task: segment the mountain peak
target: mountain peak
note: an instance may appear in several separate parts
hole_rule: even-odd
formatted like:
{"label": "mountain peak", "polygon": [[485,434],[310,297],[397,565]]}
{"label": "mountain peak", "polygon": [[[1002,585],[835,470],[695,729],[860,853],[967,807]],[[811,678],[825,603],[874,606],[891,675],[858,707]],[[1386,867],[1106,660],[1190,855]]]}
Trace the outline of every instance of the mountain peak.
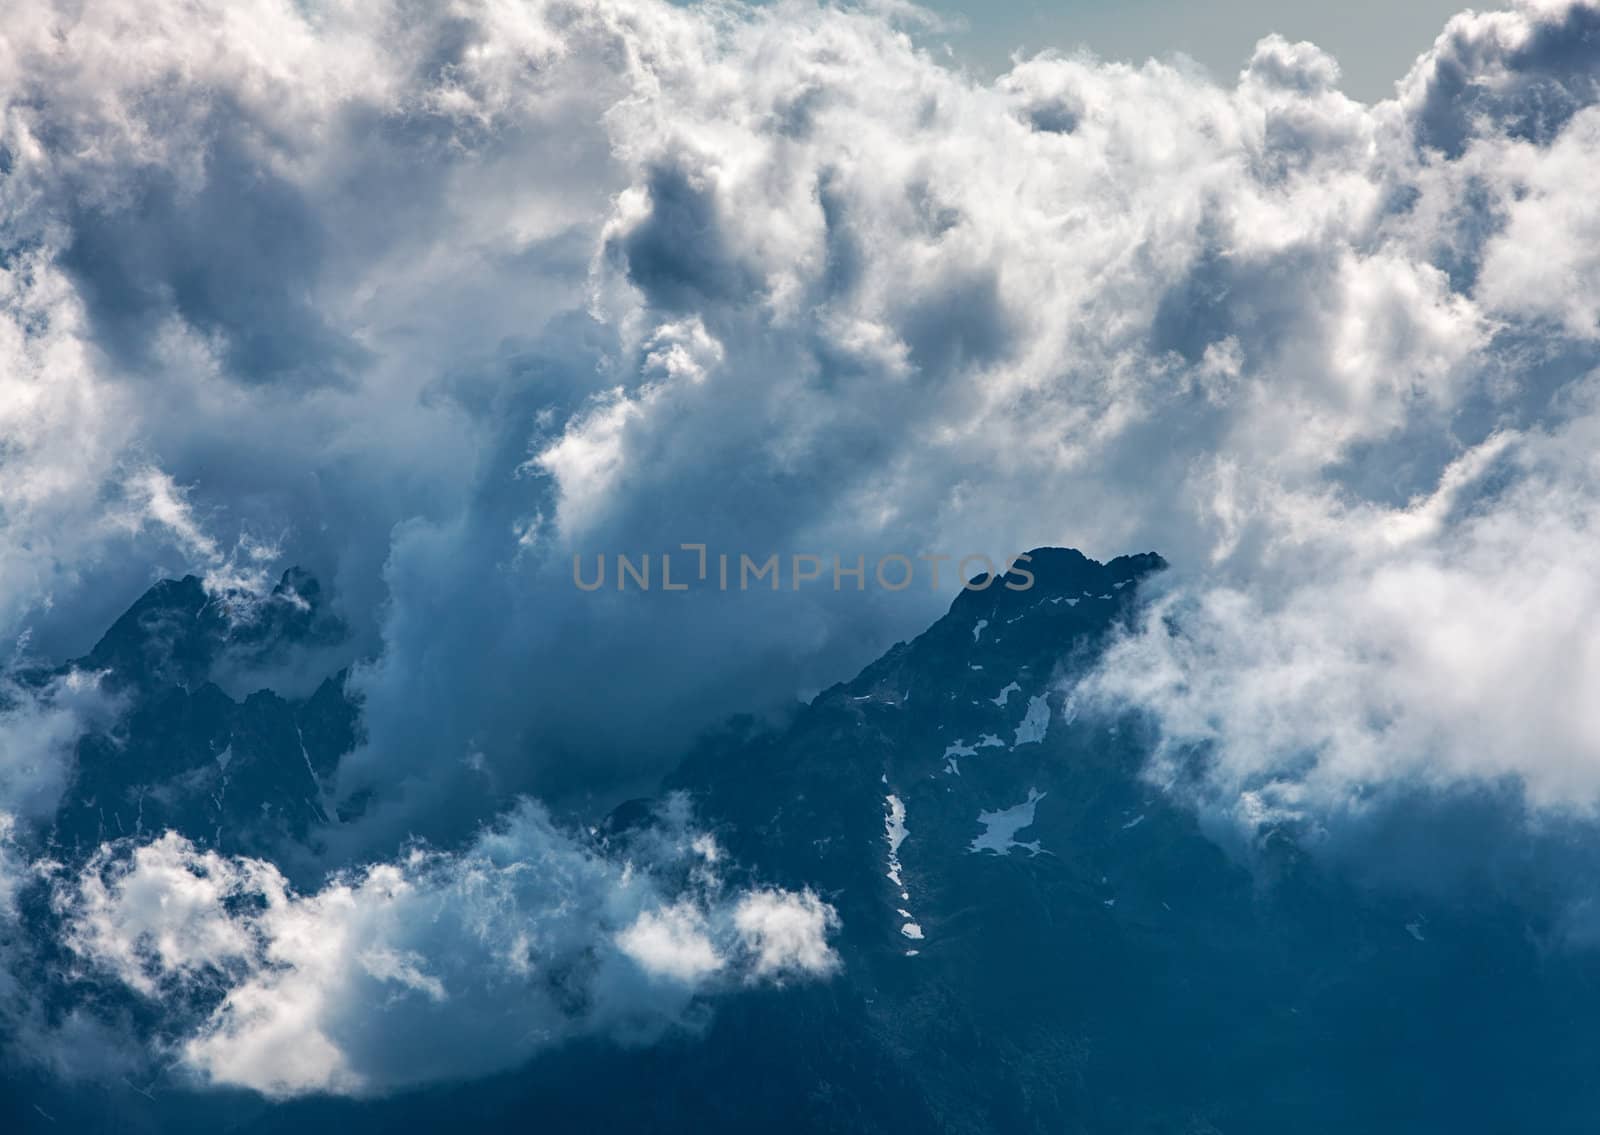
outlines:
{"label": "mountain peak", "polygon": [[293,566],[283,573],[278,583],[265,596],[236,591],[213,592],[195,575],[157,581],[120,616],[87,656],[77,663],[79,668],[111,671],[113,683],[148,687],[168,685],[191,686],[206,681],[224,653],[260,662],[293,645],[329,645],[345,637],[345,625],[328,609],[318,581],[306,570]]}
{"label": "mountain peak", "polygon": [[1072,606],[1085,597],[1116,598],[1120,592],[1169,566],[1161,556],[1153,552],[1120,556],[1103,565],[1072,548],[1041,546],[1021,555],[1004,575],[981,574],[967,581],[951,605],[949,615],[1010,618],[1044,603],[1056,605],[1070,600]]}
{"label": "mountain peak", "polygon": [[127,609],[88,655],[71,666],[108,673],[106,683],[127,697],[117,725],[107,733],[86,735],[79,744],[73,783],[57,815],[57,836],[65,846],[90,847],[103,840],[168,827],[206,846],[263,853],[284,841],[303,842],[329,818],[324,792],[341,756],[355,745],[360,714],[344,690],[345,671],[326,679],[308,699],[289,699],[263,688],[237,700],[217,684],[286,660],[291,652],[335,645],[345,637],[345,626],[329,609],[318,581],[303,569],[289,568],[269,593],[210,589],[195,575],[158,581]]}

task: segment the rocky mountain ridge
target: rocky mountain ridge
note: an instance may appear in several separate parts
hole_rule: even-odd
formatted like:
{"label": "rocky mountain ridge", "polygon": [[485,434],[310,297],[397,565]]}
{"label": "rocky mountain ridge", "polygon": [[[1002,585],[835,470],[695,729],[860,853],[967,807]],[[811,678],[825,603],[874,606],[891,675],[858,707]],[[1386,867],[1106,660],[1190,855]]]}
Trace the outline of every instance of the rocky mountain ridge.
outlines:
{"label": "rocky mountain ridge", "polygon": [[[971,581],[939,621],[776,725],[750,717],[729,722],[687,754],[662,791],[687,793],[728,854],[729,870],[784,887],[814,887],[840,914],[841,972],[829,982],[742,994],[719,1002],[707,1025],[637,1050],[583,1041],[544,1055],[519,1072],[381,1101],[302,1100],[277,1106],[235,1096],[122,1100],[124,1130],[208,1130],[225,1106],[238,1132],[520,1130],[530,1108],[552,1129],[1024,1132],[1518,1131],[1537,1097],[1542,1131],[1582,1131],[1599,1109],[1600,985],[1586,955],[1551,949],[1538,905],[1365,886],[1320,861],[1292,827],[1262,830],[1245,856],[1217,844],[1185,801],[1144,778],[1153,725],[1138,714],[1080,706],[1074,687],[1139,609],[1147,581],[1166,567],[1154,553],[1098,563],[1068,549],[1035,549],[1024,578]],[[236,619],[192,579],[157,585],[77,667],[103,670],[128,703],[115,728],[80,743],[79,772],[56,823],[62,848],[171,826],[226,852],[313,845],[337,819],[324,792],[361,725],[338,675],[299,701],[263,691],[235,701],[207,677],[223,655],[261,657],[336,633],[313,583],[291,572],[262,612]],[[653,822],[653,800],[620,806],[593,834],[601,847]]]}

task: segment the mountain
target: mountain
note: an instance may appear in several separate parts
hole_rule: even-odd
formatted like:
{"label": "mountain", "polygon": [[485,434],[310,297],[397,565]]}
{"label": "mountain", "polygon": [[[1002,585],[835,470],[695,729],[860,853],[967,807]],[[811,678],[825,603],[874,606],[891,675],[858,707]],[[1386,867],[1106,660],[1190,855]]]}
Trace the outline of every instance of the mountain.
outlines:
{"label": "mountain", "polygon": [[[1088,713],[1072,689],[1141,604],[1145,583],[1166,567],[1153,553],[1098,563],[1068,549],[1034,550],[1026,572],[970,582],[939,621],[780,723],[735,719],[688,752],[662,791],[687,792],[735,862],[757,879],[818,890],[840,912],[842,971],[831,981],[723,998],[705,1030],[637,1049],[582,1041],[508,1075],[376,1101],[305,1100],[276,1106],[238,1095],[119,1101],[119,1130],[203,1130],[220,1120],[237,1132],[527,1130],[1189,1133],[1591,1130],[1600,1106],[1600,977],[1582,955],[1556,948],[1540,901],[1371,883],[1319,854],[1307,831],[1279,825],[1246,842],[1216,839],[1182,800],[1145,779],[1151,726],[1134,714]],[[79,776],[58,821],[63,843],[170,823],[226,849],[316,838],[331,816],[319,793],[360,726],[337,676],[298,702],[263,692],[235,702],[206,678],[219,659],[240,653],[253,659],[332,634],[310,581],[286,575],[283,595],[242,623],[211,607],[196,580],[158,585],[79,664],[118,672],[130,705],[114,738],[85,741]],[[599,827],[602,842],[654,822],[651,801],[630,801]]]}
{"label": "mountain", "polygon": [[863,992],[864,1028],[912,1077],[936,1129],[952,1131],[1515,1131],[1538,1113],[1540,1130],[1584,1130],[1600,1109],[1600,1086],[1590,1074],[1600,1033],[1593,966],[1555,947],[1537,902],[1514,907],[1497,894],[1440,896],[1413,888],[1367,885],[1314,855],[1304,833],[1285,825],[1263,831],[1253,845],[1223,849],[1186,805],[1142,778],[1152,738],[1139,718],[1081,713],[1071,691],[1139,601],[1139,584],[1165,565],[1153,554],[1097,564],[1072,551],[1035,549],[1031,589],[964,590],[937,624],[816,700],[782,733],[729,733],[690,757],[673,780],[720,822],[729,849],[783,883],[819,885],[844,916],[847,981]]}
{"label": "mountain", "polygon": [[325,794],[340,756],[355,746],[360,713],[344,693],[345,671],[325,677],[308,698],[290,700],[260,688],[237,700],[225,692],[215,678],[264,671],[298,653],[338,645],[346,629],[327,609],[318,582],[306,573],[292,568],[266,596],[211,595],[196,576],[159,582],[122,615],[87,655],[49,673],[35,673],[34,682],[72,670],[102,675],[102,686],[126,707],[112,730],[88,735],[78,745],[75,778],[57,816],[56,841],[62,849],[81,854],[108,839],[176,829],[202,845],[227,853],[270,854],[290,844],[309,844],[330,816]]}

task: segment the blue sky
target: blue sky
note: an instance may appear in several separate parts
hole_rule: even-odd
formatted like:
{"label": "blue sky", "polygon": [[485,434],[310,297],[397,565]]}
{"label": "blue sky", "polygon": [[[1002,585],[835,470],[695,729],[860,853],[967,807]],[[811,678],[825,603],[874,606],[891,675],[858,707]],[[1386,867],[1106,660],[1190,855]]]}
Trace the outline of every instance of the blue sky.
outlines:
{"label": "blue sky", "polygon": [[1139,61],[1181,52],[1198,61],[1217,79],[1230,79],[1245,65],[1257,40],[1269,32],[1316,43],[1339,60],[1343,91],[1366,102],[1394,95],[1394,84],[1437,37],[1447,19],[1461,8],[1450,0],[1414,0],[1404,3],[1358,0],[1336,4],[1305,0],[1230,0],[1205,4],[1173,0],[1070,0],[1058,4],[1039,0],[999,0],[992,4],[939,0],[924,6],[960,21],[961,27],[947,37],[960,56],[990,73],[1005,69],[1013,52],[1028,54],[1051,48],[1067,51],[1085,47],[1108,60]]}

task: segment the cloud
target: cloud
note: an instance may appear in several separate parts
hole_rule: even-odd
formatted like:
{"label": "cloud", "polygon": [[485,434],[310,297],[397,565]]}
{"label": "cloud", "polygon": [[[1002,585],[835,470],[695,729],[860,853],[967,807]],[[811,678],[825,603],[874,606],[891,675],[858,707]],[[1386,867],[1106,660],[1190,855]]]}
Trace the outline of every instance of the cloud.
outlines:
{"label": "cloud", "polygon": [[133,439],[121,393],[101,380],[96,353],[83,325],[83,314],[70,283],[44,253],[12,247],[0,263],[0,453],[0,518],[7,539],[0,546],[0,626],[10,632],[27,612],[71,593],[105,533],[106,519],[99,500],[103,486],[116,480],[117,454]]}
{"label": "cloud", "polygon": [[[1586,280],[1584,205],[1560,187],[1580,184],[1593,76],[1560,46],[1581,39],[1592,9],[1579,4],[1458,17],[1389,102],[1366,106],[1339,93],[1337,63],[1312,45],[1265,38],[1231,87],[1167,63],[1126,64],[1044,53],[986,85],[938,63],[891,14],[800,6],[715,12],[635,0],[516,7],[471,2],[437,15],[392,5],[290,8],[260,3],[140,6],[133,38],[111,34],[127,8],[26,5],[7,28],[7,228],[60,318],[15,317],[18,349],[79,352],[53,397],[89,382],[95,411],[61,410],[76,430],[94,426],[98,462],[69,475],[71,446],[30,422],[32,465],[66,511],[37,514],[35,586],[6,591],[45,648],[94,632],[114,610],[37,605],[43,593],[131,596],[157,565],[255,568],[244,548],[271,548],[325,577],[354,633],[370,743],[342,772],[344,795],[376,790],[369,851],[411,830],[464,833],[482,809],[467,755],[504,791],[572,792],[646,777],[707,721],[825,684],[937,615],[942,594],[576,596],[569,580],[572,554],[667,552],[688,541],[749,554],[1005,553],[1053,541],[1104,554],[1158,546],[1178,565],[1233,558],[1242,579],[1269,532],[1210,506],[1222,482],[1311,494],[1336,488],[1388,505],[1415,494],[1498,427],[1538,424],[1593,351],[1582,301],[1530,298],[1530,264]],[[123,513],[182,503],[131,525],[104,521],[108,500]],[[1527,382],[1528,341],[1558,357]]]}
{"label": "cloud", "polygon": [[755,976],[790,973],[817,975],[829,973],[838,967],[839,960],[827,945],[827,933],[840,922],[834,910],[813,894],[763,890],[742,896],[733,912],[733,920],[743,942],[756,956]]}
{"label": "cloud", "polygon": [[1600,799],[1600,717],[1588,692],[1600,678],[1588,630],[1600,616],[1600,592],[1587,565],[1600,520],[1592,448],[1600,420],[1587,415],[1553,432],[1497,434],[1457,459],[1434,491],[1395,508],[1357,506],[1330,496],[1283,495],[1253,502],[1248,509],[1273,515],[1280,535],[1254,588],[1182,586],[1153,606],[1136,633],[1121,640],[1081,689],[1114,708],[1129,703],[1153,712],[1162,738],[1152,776],[1200,794],[1251,825],[1267,820],[1363,811],[1373,790],[1398,784],[1429,790],[1465,783],[1516,782],[1532,806],[1589,816]]}
{"label": "cloud", "polygon": [[366,1095],[513,1067],[541,1049],[586,1034],[639,1043],[674,1027],[693,1027],[699,998],[759,981],[828,977],[840,964],[826,937],[839,926],[835,912],[812,893],[741,888],[724,882],[714,868],[721,855],[709,837],[682,826],[690,819],[681,799],[672,799],[645,833],[609,844],[574,839],[553,826],[542,809],[526,801],[458,853],[414,848],[398,859],[340,874],[312,893],[297,893],[271,863],[205,851],[173,832],[147,843],[107,845],[78,872],[56,879],[52,898],[69,949],[101,973],[161,1008],[158,1041],[200,1082],[248,1088],[276,1098],[311,1093]]}
{"label": "cloud", "polygon": [[1578,111],[1549,147],[1508,146],[1503,161],[1520,167],[1514,195],[1505,204],[1506,227],[1487,242],[1476,294],[1489,310],[1514,318],[1550,320],[1575,339],[1592,340],[1600,335],[1600,304],[1594,299],[1600,279],[1600,207],[1576,189],[1600,152],[1600,107]]}
{"label": "cloud", "polygon": [[0,816],[34,822],[51,817],[75,770],[76,742],[87,729],[110,722],[118,707],[115,699],[100,688],[100,675],[74,670],[48,679],[24,684],[9,674],[0,673],[0,734],[6,743],[0,753]]}
{"label": "cloud", "polygon": [[724,961],[707,935],[704,916],[694,905],[679,904],[662,911],[645,912],[616,937],[617,945],[647,972],[686,982],[694,982],[722,968]]}
{"label": "cloud", "polygon": [[[42,1019],[47,984],[37,963],[41,948],[26,912],[28,896],[36,883],[41,838],[76,771],[77,742],[86,730],[108,726],[122,709],[120,701],[102,687],[103,674],[74,670],[46,675],[22,666],[20,657],[0,673],[0,1015],[6,1055],[32,1049],[32,1060],[58,1074],[105,1072],[117,1064],[99,1032],[68,1011],[53,1029]],[[63,1051],[78,1053],[76,1060],[57,1061]]]}

